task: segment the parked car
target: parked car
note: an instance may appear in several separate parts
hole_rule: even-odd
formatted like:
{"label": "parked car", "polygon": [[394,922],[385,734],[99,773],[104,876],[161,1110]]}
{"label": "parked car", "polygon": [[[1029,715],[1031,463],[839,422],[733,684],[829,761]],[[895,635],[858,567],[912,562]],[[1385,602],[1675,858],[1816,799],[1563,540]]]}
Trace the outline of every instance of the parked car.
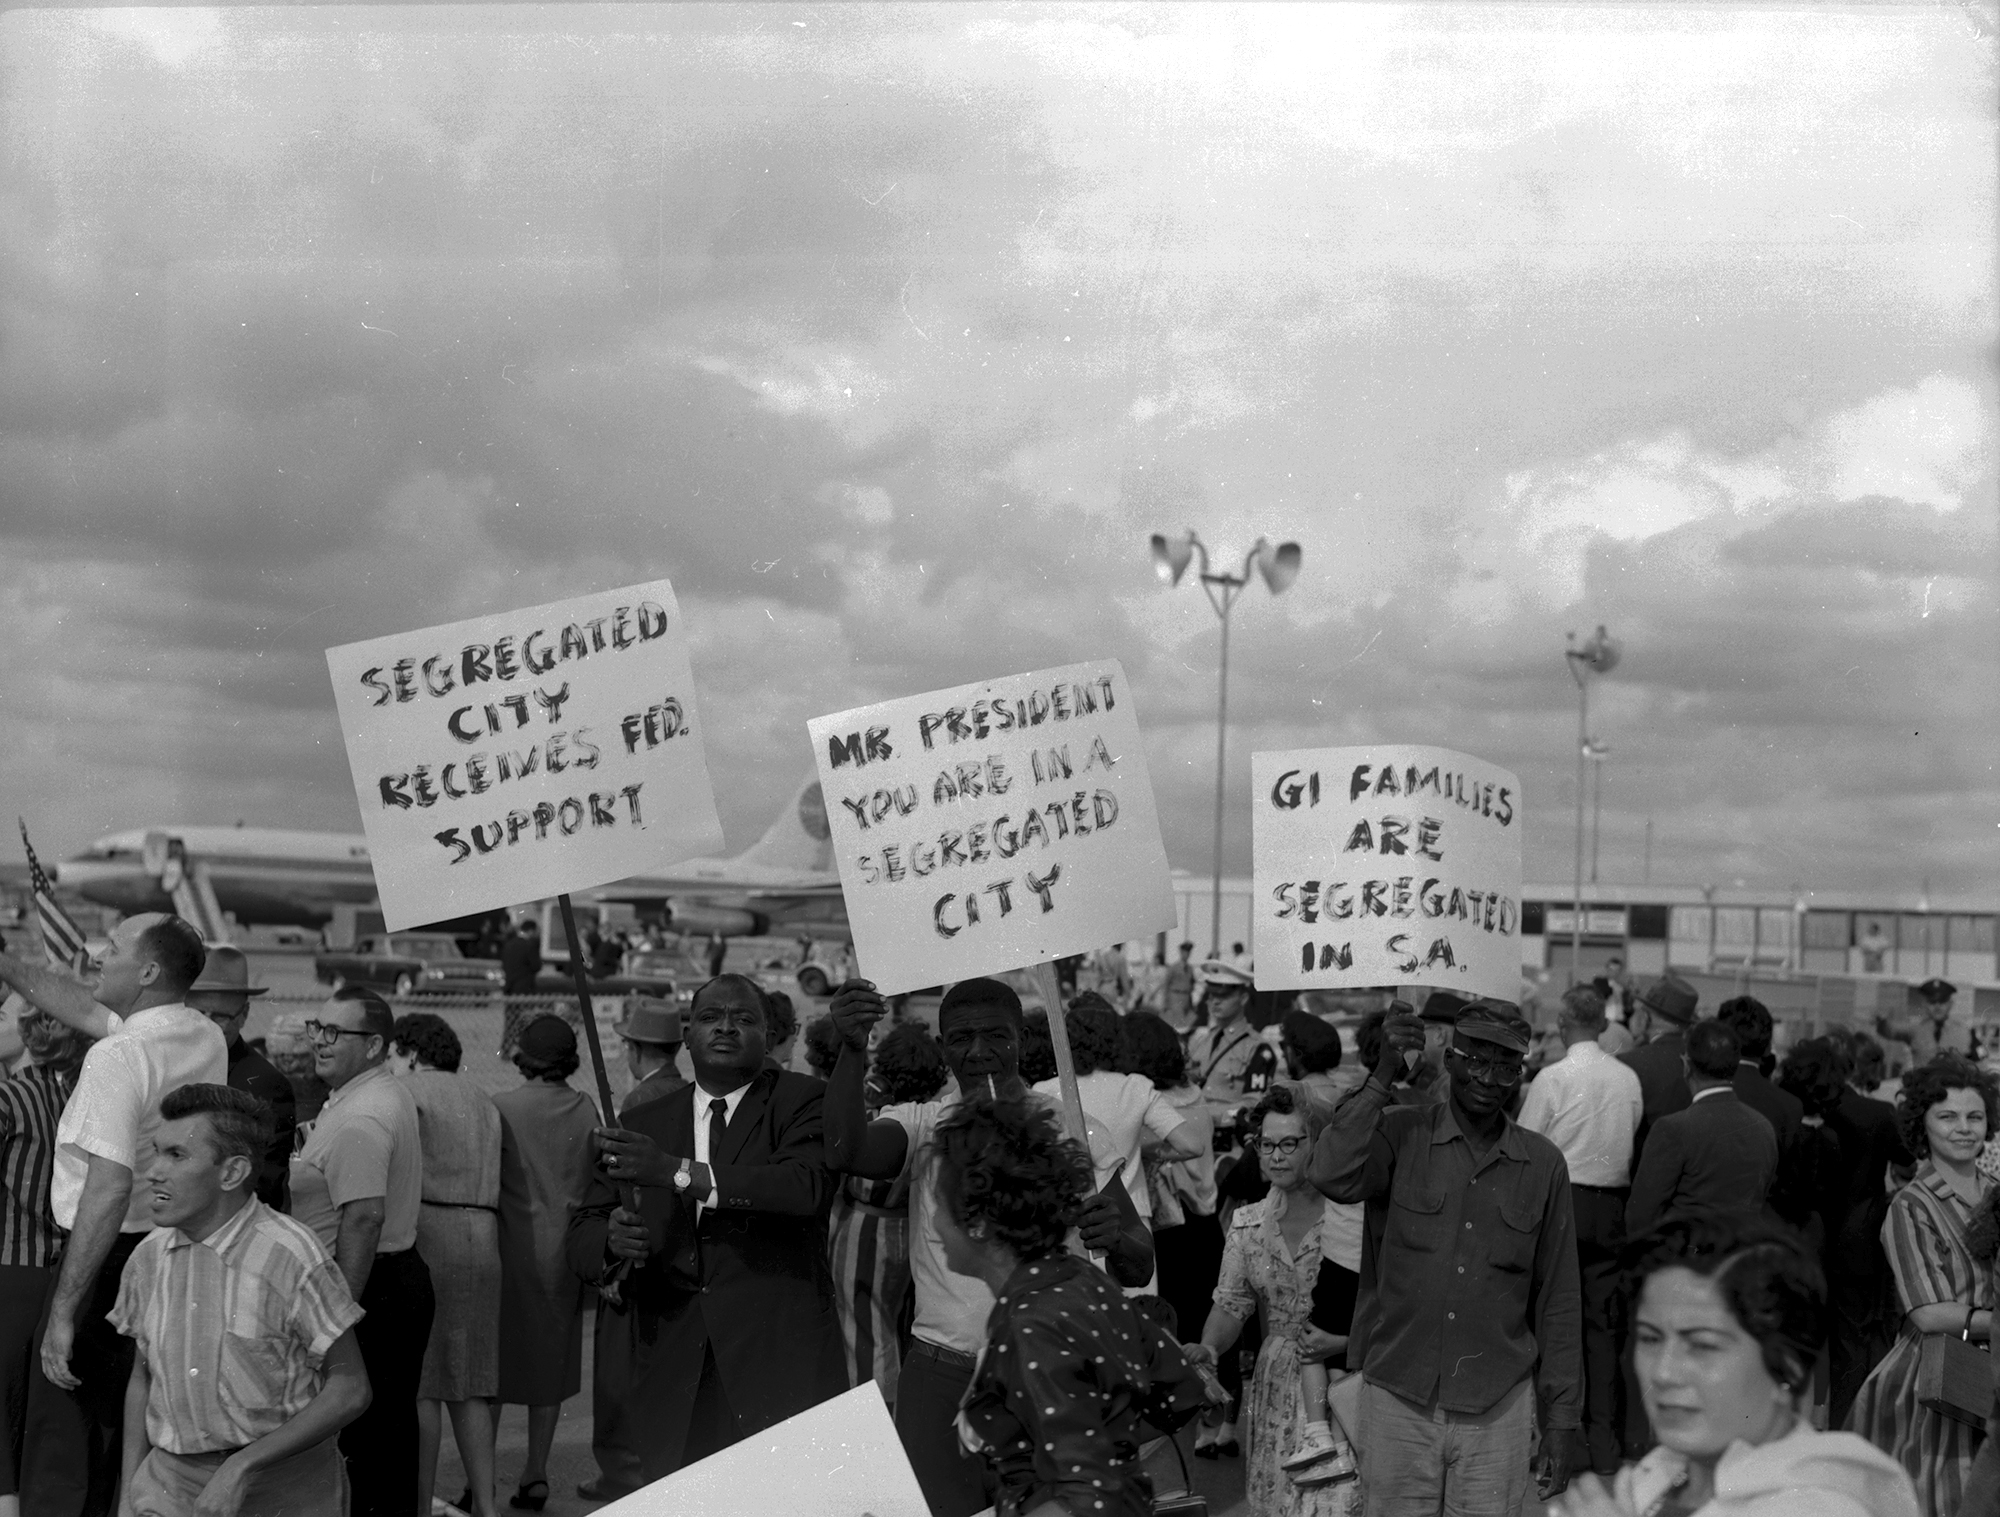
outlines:
{"label": "parked car", "polygon": [[[593,995],[619,995],[642,994],[671,1000],[676,998],[678,979],[676,972],[682,962],[679,954],[662,950],[633,950],[626,954],[618,973],[610,975],[586,974],[587,986]],[[536,983],[537,992],[556,995],[575,992],[567,955],[563,954],[551,960],[546,958]]]}
{"label": "parked car", "polygon": [[466,958],[455,938],[445,934],[398,933],[363,937],[353,950],[320,954],[314,959],[315,977],[337,989],[352,983],[385,990],[398,997],[418,995],[490,995],[501,989],[505,978],[498,961]]}

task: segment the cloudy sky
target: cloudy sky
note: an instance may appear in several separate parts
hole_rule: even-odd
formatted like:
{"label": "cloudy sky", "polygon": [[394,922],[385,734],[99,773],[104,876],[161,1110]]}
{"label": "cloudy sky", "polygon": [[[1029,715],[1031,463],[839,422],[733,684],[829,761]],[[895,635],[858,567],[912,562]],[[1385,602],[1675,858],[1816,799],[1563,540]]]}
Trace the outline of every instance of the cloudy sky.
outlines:
{"label": "cloudy sky", "polygon": [[1385,740],[1449,742],[1522,774],[1531,879],[1568,878],[1576,714],[1563,637],[1607,622],[1626,654],[1597,697],[1606,876],[1637,879],[1649,818],[1654,880],[1991,894],[1996,841],[1995,88],[1990,4],[1788,7],[1385,6],[519,6],[13,11],[0,15],[0,759],[9,801],[57,856],[110,829],[173,821],[359,827],[322,653],[328,645],[666,574],[687,610],[728,844],[745,847],[810,768],[806,718],[879,698],[1084,658],[1119,657],[1134,677],[1172,859],[1207,870],[1218,623],[1198,590],[1152,579],[1145,535],[1192,526],[1233,566],[1260,532],[1303,545],[1305,572],[1282,599],[1252,588],[1232,621],[1230,866],[1248,869],[1248,756],[1252,749]]}

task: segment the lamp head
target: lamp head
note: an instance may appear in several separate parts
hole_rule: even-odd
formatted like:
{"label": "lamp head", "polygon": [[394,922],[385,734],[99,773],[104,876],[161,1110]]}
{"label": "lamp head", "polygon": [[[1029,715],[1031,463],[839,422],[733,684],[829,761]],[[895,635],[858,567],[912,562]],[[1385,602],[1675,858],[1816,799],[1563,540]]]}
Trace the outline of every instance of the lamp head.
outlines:
{"label": "lamp head", "polygon": [[1256,556],[1258,570],[1273,595],[1280,594],[1291,585],[1299,573],[1302,561],[1302,550],[1296,542],[1285,542],[1274,547],[1268,544],[1262,545]]}
{"label": "lamp head", "polygon": [[1150,548],[1156,574],[1161,581],[1170,585],[1177,585],[1192,560],[1194,551],[1192,535],[1171,540],[1162,534],[1154,533],[1150,539]]}
{"label": "lamp head", "polygon": [[1621,645],[1610,637],[1605,626],[1600,624],[1593,635],[1581,645],[1567,650],[1567,657],[1576,665],[1586,667],[1600,674],[1608,673],[1617,666],[1621,653]]}

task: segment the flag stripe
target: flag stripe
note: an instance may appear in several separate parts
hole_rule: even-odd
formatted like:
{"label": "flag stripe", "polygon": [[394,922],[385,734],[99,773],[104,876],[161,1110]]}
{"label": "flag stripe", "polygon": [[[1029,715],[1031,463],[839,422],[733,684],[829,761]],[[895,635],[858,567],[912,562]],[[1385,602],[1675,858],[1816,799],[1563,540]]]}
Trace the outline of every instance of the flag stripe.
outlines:
{"label": "flag stripe", "polygon": [[20,827],[23,844],[30,870],[31,891],[45,960],[50,967],[81,973],[89,960],[85,935],[54,898],[52,886],[32,847],[23,820]]}

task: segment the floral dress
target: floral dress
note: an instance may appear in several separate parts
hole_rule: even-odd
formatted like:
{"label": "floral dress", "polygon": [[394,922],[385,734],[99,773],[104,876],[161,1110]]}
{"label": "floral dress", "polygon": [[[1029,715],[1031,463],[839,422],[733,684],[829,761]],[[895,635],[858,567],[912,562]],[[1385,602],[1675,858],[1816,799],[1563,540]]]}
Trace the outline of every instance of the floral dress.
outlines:
{"label": "floral dress", "polygon": [[1238,1209],[1229,1229],[1214,1305],[1242,1321],[1258,1313],[1264,1334],[1246,1396],[1247,1457],[1246,1502],[1253,1517],[1357,1517],[1363,1508],[1357,1481],[1301,1489],[1288,1478],[1280,1462],[1297,1450],[1309,1417],[1302,1392],[1298,1338],[1312,1312],[1312,1293],[1322,1259],[1321,1231],[1327,1221],[1324,1210],[1295,1253],[1288,1248],[1279,1223],[1286,1195],[1274,1189],[1264,1200]]}

